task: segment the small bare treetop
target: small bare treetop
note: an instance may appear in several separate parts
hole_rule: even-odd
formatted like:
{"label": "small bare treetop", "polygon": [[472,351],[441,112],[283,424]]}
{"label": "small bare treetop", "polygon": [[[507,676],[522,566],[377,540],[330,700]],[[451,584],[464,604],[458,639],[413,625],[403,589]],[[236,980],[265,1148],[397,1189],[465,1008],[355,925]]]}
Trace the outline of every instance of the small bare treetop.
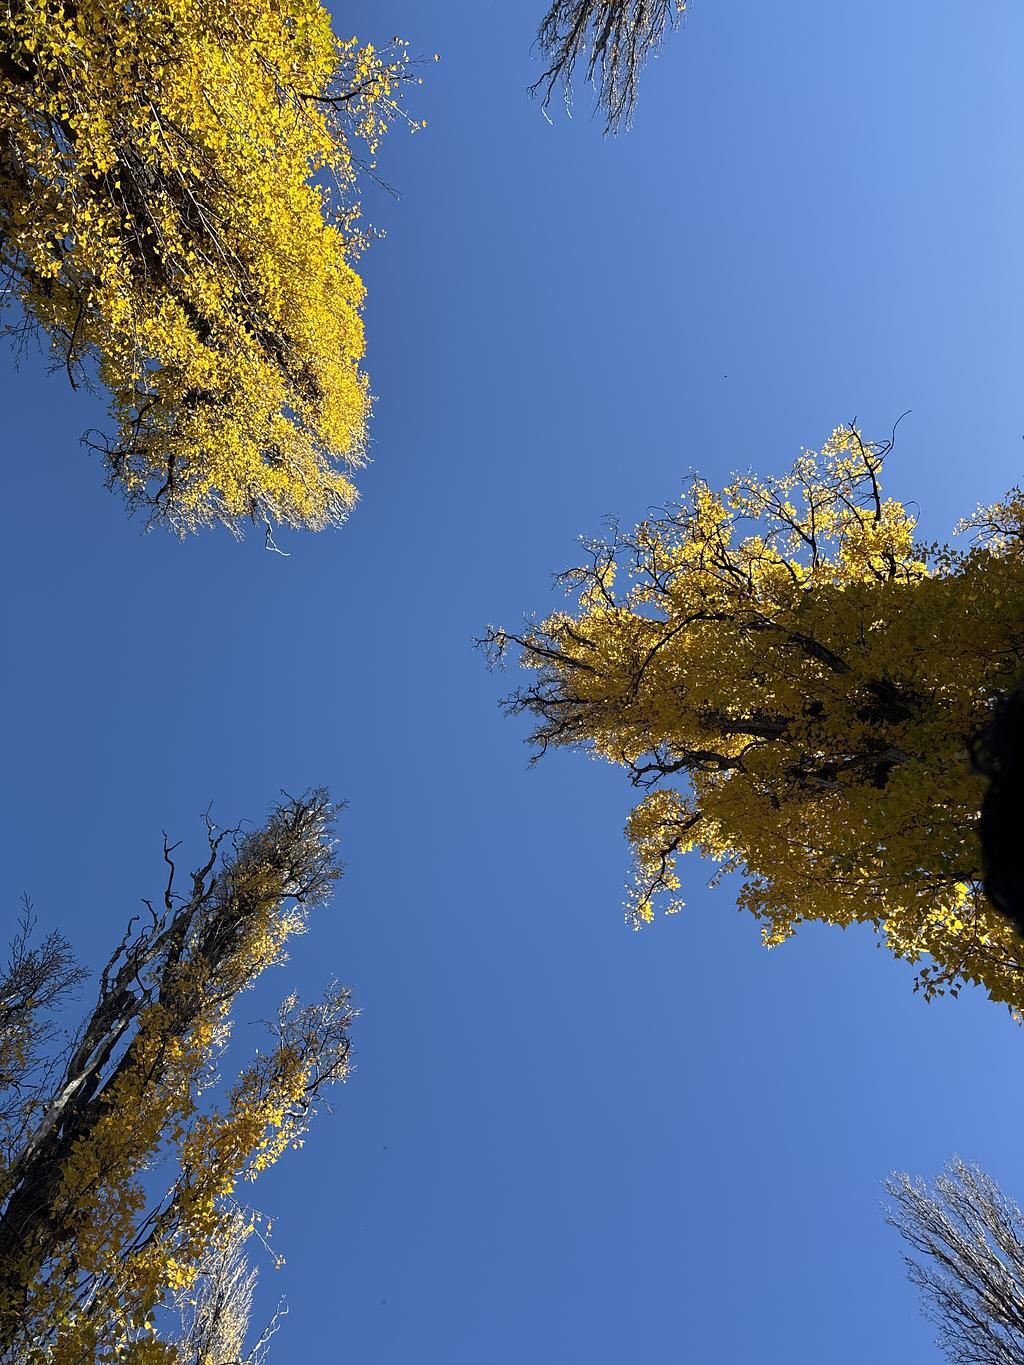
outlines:
{"label": "small bare treetop", "polygon": [[280,1305],[255,1341],[249,1341],[253,1299],[258,1273],[250,1264],[246,1248],[254,1231],[255,1219],[240,1205],[231,1211],[222,1229],[221,1237],[208,1248],[199,1261],[196,1279],[189,1288],[177,1290],[173,1302],[180,1318],[180,1331],[174,1343],[178,1365],[263,1365],[268,1358],[270,1342],[286,1314],[284,1304]]}
{"label": "small bare treetop", "polygon": [[561,86],[569,103],[574,72],[578,62],[585,64],[587,80],[597,86],[598,108],[605,114],[605,133],[612,133],[630,125],[636,104],[640,74],[648,57],[658,49],[668,30],[676,25],[685,8],[685,0],[554,0],[538,29],[538,44],[549,65],[530,91],[542,93],[544,108],[548,106],[556,89]]}
{"label": "small bare treetop", "polygon": [[1024,1365],[1024,1216],[985,1171],[954,1156],[931,1186],[904,1173],[894,1173],[886,1183],[886,1190],[895,1203],[887,1211],[886,1221],[896,1228],[921,1259],[906,1256],[909,1279],[921,1289],[924,1313],[939,1327],[938,1345],[955,1365]]}

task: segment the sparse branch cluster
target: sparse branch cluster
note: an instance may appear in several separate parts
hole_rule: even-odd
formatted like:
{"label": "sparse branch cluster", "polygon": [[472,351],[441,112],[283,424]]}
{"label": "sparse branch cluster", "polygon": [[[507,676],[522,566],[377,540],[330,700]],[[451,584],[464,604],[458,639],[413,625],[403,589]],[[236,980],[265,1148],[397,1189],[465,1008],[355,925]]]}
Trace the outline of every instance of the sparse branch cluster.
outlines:
{"label": "sparse branch cluster", "polygon": [[246,1349],[257,1273],[249,1263],[246,1252],[251,1229],[242,1211],[233,1211],[224,1222],[219,1238],[202,1254],[193,1283],[175,1294],[175,1303],[180,1315],[180,1331],[175,1344],[180,1365],[203,1365],[204,1360],[216,1363],[237,1362],[254,1365],[254,1353]]}
{"label": "sparse branch cluster", "polygon": [[[239,1270],[240,1248],[250,1226],[230,1199],[239,1179],[252,1179],[301,1137],[328,1084],[346,1076],[353,1013],[347,989],[334,985],[311,1007],[289,996],[271,1029],[271,1045],[242,1069],[219,1101],[214,1098],[217,1060],[227,1040],[231,1005],[267,968],[282,959],[288,939],[303,930],[308,910],[325,902],[338,875],[332,845],[334,810],[324,791],[278,804],[264,826],[249,833],[220,830],[207,819],[208,855],[180,892],[174,846],[165,842],[166,881],[162,899],[133,920],[101,973],[97,1002],[42,1087],[37,1079],[39,1063],[25,1039],[41,1038],[36,1013],[54,1006],[82,980],[63,942],[51,936],[35,951],[17,938],[0,998],[8,1003],[4,1026],[9,1071],[4,1119],[4,1164],[0,1176],[0,1359],[12,1362],[39,1358],[62,1365],[111,1353],[124,1360],[170,1359],[153,1335],[153,1310],[201,1276],[231,1286],[233,1322],[247,1315],[247,1274]],[[202,1314],[189,1332],[214,1331]],[[171,1176],[155,1186],[157,1168]],[[222,1314],[216,1332],[229,1332]]]}
{"label": "sparse branch cluster", "polygon": [[282,1304],[253,1341],[250,1334],[254,1293],[259,1275],[246,1255],[253,1233],[253,1222],[239,1206],[231,1209],[220,1227],[218,1237],[202,1252],[193,1282],[172,1294],[170,1307],[177,1312],[179,1325],[175,1335],[170,1339],[177,1365],[263,1365],[268,1356],[270,1343],[287,1311]]}
{"label": "sparse branch cluster", "polygon": [[925,1312],[939,1328],[938,1344],[949,1360],[960,1365],[1024,1365],[1024,1220],[1018,1207],[999,1188],[993,1179],[979,1168],[954,1157],[932,1186],[903,1174],[894,1174],[885,1185],[892,1202],[887,1218],[916,1254],[905,1257],[910,1279],[921,1289]]}
{"label": "sparse branch cluster", "polygon": [[640,77],[647,59],[656,53],[668,31],[680,21],[686,0],[553,0],[538,30],[538,44],[548,66],[531,90],[542,95],[545,108],[560,87],[569,103],[573,78],[578,65],[585,71],[586,80],[597,86],[598,105],[604,117],[606,133],[630,125],[635,108]]}
{"label": "sparse branch cluster", "polygon": [[84,970],[77,964],[67,941],[56,930],[49,933],[37,945],[33,943],[35,921],[30,902],[25,898],[20,923],[11,944],[6,968],[0,978],[0,1163],[9,1170],[19,1151],[27,1128],[44,1107],[63,1055],[53,1014],[67,998],[73,996],[87,976]]}

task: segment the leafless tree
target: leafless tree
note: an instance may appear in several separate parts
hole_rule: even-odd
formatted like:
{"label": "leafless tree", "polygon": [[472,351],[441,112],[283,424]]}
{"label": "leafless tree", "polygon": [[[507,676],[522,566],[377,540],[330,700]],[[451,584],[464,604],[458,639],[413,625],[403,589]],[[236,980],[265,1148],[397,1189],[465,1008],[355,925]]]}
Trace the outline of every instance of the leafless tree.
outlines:
{"label": "leafless tree", "polygon": [[904,1173],[894,1173],[885,1184],[893,1203],[886,1217],[918,1255],[905,1257],[910,1279],[921,1289],[924,1313],[939,1327],[938,1345],[955,1365],[1024,1365],[1024,1216],[987,1173],[954,1157],[931,1186]]}
{"label": "leafless tree", "polygon": [[636,104],[639,79],[646,60],[659,48],[668,30],[677,25],[685,7],[685,0],[554,0],[538,29],[538,45],[549,66],[531,88],[531,93],[541,93],[545,109],[560,86],[569,103],[574,72],[579,62],[586,70],[586,79],[596,85],[598,105],[604,116],[606,134],[630,125]]}
{"label": "leafless tree", "polygon": [[0,1168],[9,1164],[24,1134],[45,1103],[61,1051],[52,1047],[57,1035],[54,1013],[66,998],[72,997],[88,974],[75,962],[69,943],[56,931],[50,933],[37,945],[32,944],[36,921],[27,896],[22,903],[22,915],[10,945],[7,966],[0,974]]}
{"label": "leafless tree", "polygon": [[197,1279],[186,1289],[178,1291],[173,1300],[181,1319],[181,1331],[174,1343],[179,1365],[263,1365],[267,1359],[269,1344],[287,1310],[280,1306],[254,1342],[247,1344],[258,1272],[250,1264],[246,1251],[254,1228],[253,1218],[239,1206],[232,1212],[220,1240],[210,1248],[198,1267]]}

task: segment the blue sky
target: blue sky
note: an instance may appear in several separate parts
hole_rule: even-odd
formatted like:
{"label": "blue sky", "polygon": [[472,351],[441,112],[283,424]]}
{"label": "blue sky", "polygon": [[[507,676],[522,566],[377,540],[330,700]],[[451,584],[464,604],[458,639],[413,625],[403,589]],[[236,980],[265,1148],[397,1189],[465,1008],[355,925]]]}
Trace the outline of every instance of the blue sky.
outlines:
{"label": "blue sky", "polygon": [[688,911],[633,935],[620,914],[630,789],[624,775],[574,755],[555,755],[528,773],[522,727],[497,709],[515,678],[490,675],[470,642],[485,627],[552,604],[550,578],[610,513],[628,522],[677,492],[686,470],[778,469],[854,415],[868,434],[885,433],[907,407],[888,487],[918,502],[929,537],[1018,479],[1024,454],[1021,159],[1023,11],[1011,0],[881,6],[701,0],[645,78],[634,132],[605,142],[582,91],[573,120],[554,108],[552,126],[525,95],[540,4],[337,3],[338,28],[440,54],[413,106],[428,130],[388,136],[380,168],[402,197],[367,196],[373,220],[388,232],[365,259],[375,450],[355,516],[338,534],[279,536],[286,559],[212,533],[183,544],[128,523],[77,438],[103,411],[31,356],[1,371],[8,463],[2,551],[7,584],[5,885],[12,920],[23,889],[96,966],[137,904],[161,884],[160,830],[199,844],[206,803],[225,821],[261,817],[279,789],[325,783],[350,805],[340,826],[347,877],[266,994],[314,993],[331,973],[354,985],[360,1007],[357,1071],[307,1142],[257,1187],[287,1268],[265,1272],[267,1302],[285,1292],[292,1308],[274,1358],[455,1365],[643,1361],[647,1365],[938,1360],[878,1206],[881,1180],[893,1166],[931,1174],[952,1151],[980,1162],[1021,1198],[1019,1028],[978,993],[927,1007],[867,933],[810,928],[772,955],[699,864],[689,868]]}

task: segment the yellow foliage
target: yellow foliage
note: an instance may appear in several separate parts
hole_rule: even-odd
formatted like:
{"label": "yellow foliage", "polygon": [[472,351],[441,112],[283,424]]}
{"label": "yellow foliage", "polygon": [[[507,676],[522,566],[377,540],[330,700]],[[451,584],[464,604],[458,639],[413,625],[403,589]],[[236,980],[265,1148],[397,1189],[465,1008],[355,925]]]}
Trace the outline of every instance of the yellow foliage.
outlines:
{"label": "yellow foliage", "polygon": [[236,529],[244,517],[316,528],[342,520],[356,497],[349,473],[364,460],[368,391],[363,372],[362,283],[352,264],[360,242],[353,193],[360,140],[371,158],[408,77],[406,47],[397,41],[386,51],[333,35],[328,14],[316,0],[157,0],[142,7],[104,0],[11,0],[0,37],[0,261],[28,320],[44,328],[72,383],[94,368],[111,397],[112,434],[86,438],[105,458],[110,481],[136,506],[183,533],[218,521]]}
{"label": "yellow foliage", "polygon": [[785,478],[738,477],[720,492],[695,479],[681,504],[610,543],[589,544],[590,563],[563,576],[578,605],[516,635],[494,630],[490,641],[500,650],[513,643],[538,679],[511,698],[510,708],[537,717],[537,744],[583,746],[630,771],[634,784],[647,792],[627,824],[637,863],[628,914],[636,926],[651,919],[659,896],[678,908],[678,858],[692,850],[744,875],[738,902],[760,919],[766,944],[781,943],[803,921],[873,925],[896,955],[922,965],[917,981],[928,996],[974,981],[1017,1011],[1024,1010],[1022,943],[983,897],[977,823],[983,783],[970,764],[969,741],[986,723],[993,700],[1017,683],[1024,657],[1024,560],[1020,554],[1021,494],[971,520],[980,537],[967,550],[917,544],[910,509],[882,494],[879,477],[888,446],[870,445],[853,429],[840,428],[818,453],[804,452]]}
{"label": "yellow foliage", "polygon": [[225,835],[211,832],[209,864],[193,876],[191,897],[176,897],[168,885],[164,914],[133,935],[132,926],[102,976],[99,1001],[83,1027],[62,1079],[15,1133],[4,1132],[0,1168],[0,1352],[47,1365],[113,1360],[139,1365],[178,1360],[176,1348],[154,1321],[154,1311],[192,1284],[211,1253],[226,1242],[240,1215],[231,1197],[240,1181],[254,1179],[301,1139],[324,1086],[347,1075],[348,1029],[354,1017],[346,990],[333,985],[318,1004],[304,1007],[291,995],[280,1008],[270,1049],[257,1051],[218,1103],[212,1098],[218,1063],[229,1038],[231,1004],[269,968],[283,960],[288,939],[303,930],[307,909],[323,901],[337,876],[330,837],[333,809],[322,792],[277,807],[266,827],[242,838],[229,857],[215,867]]}

